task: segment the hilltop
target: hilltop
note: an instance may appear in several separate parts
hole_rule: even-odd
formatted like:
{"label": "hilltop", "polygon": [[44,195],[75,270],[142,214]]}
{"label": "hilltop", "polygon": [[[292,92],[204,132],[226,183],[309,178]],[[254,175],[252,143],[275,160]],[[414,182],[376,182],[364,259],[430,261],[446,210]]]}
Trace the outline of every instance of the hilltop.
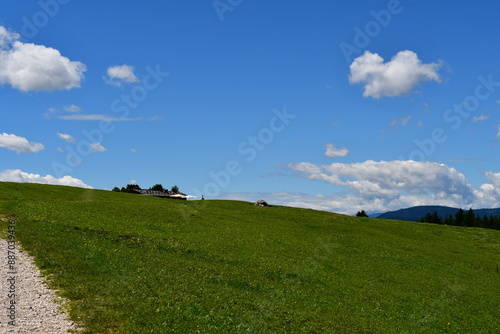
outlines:
{"label": "hilltop", "polygon": [[492,333],[500,331],[498,287],[500,283],[500,231],[353,217],[327,212],[278,206],[256,207],[252,203],[236,201],[185,201],[96,190],[33,184],[0,183],[0,214],[16,218],[16,239],[36,260],[38,267],[50,278],[48,283],[70,301],[70,315],[91,333],[341,333]]}

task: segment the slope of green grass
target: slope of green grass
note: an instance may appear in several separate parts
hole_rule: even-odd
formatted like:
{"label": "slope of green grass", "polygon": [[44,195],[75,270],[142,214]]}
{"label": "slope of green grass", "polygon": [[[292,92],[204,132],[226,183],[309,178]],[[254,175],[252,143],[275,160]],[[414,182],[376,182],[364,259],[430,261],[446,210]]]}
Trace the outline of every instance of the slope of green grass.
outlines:
{"label": "slope of green grass", "polygon": [[238,201],[179,201],[103,191],[30,184],[0,183],[0,213],[16,217],[17,240],[32,255],[43,272],[50,277],[50,284],[70,300],[70,315],[87,329],[84,333],[500,333],[500,284],[500,231],[350,217],[326,212],[277,206],[264,208]]}

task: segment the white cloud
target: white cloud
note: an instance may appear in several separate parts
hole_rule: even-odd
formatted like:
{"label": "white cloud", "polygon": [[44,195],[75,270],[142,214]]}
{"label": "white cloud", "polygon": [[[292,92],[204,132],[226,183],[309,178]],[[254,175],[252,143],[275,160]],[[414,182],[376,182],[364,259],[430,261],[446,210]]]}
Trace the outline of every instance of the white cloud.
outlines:
{"label": "white cloud", "polygon": [[348,155],[349,154],[349,150],[346,148],[337,149],[333,144],[328,144],[324,146],[326,147],[325,156],[328,158],[332,158],[332,159],[340,157],[344,157]]}
{"label": "white cloud", "polygon": [[65,106],[64,109],[65,111],[70,112],[76,113],[81,111],[81,108],[79,106],[73,105],[68,105],[70,106]]}
{"label": "white cloud", "polygon": [[135,153],[139,151],[138,150],[134,148],[131,148],[130,151],[131,152]]}
{"label": "white cloud", "polygon": [[[458,206],[466,207],[473,204],[477,199],[475,191],[467,182],[465,176],[453,168],[442,164],[427,162],[405,161],[383,161],[377,162],[369,160],[361,163],[346,164],[336,163],[329,165],[316,165],[304,162],[287,165],[287,169],[294,172],[294,176],[317,180],[322,180],[331,184],[347,188],[350,194],[329,199],[331,207],[335,209],[347,203],[344,199],[348,197],[353,201],[369,207],[369,210],[381,210],[396,209],[407,206],[422,205],[428,204]],[[334,204],[335,200],[341,204]]]}
{"label": "white cloud", "polygon": [[92,121],[108,121],[112,122],[121,121],[137,121],[143,119],[141,118],[118,118],[116,117],[99,114],[91,114],[87,115],[81,114],[75,114],[71,115],[61,115],[56,117],[63,120],[71,120]]}
{"label": "white cloud", "polygon": [[442,164],[427,162],[403,161],[378,162],[368,161],[362,163],[352,164],[335,164],[324,166],[307,163],[289,164],[288,170],[294,172],[293,176],[326,181],[334,185],[344,187],[348,190],[332,195],[281,192],[271,193],[221,193],[218,198],[249,201],[254,202],[259,199],[263,199],[272,204],[315,209],[319,210],[330,211],[352,215],[361,210],[381,212],[420,205],[440,205],[456,207],[491,208],[500,207],[500,173],[487,172],[483,174],[490,181],[475,189],[467,183],[465,176],[454,169]]}
{"label": "white cloud", "polygon": [[104,77],[107,83],[113,85],[120,86],[124,83],[131,83],[138,82],[139,80],[134,73],[134,67],[127,65],[119,65],[117,66],[112,66],[107,69],[107,77]]}
{"label": "white cloud", "polygon": [[65,141],[69,143],[74,143],[75,141],[75,139],[70,135],[69,134],[57,133],[57,135],[60,139]]}
{"label": "white cloud", "polygon": [[472,122],[478,122],[486,120],[490,118],[490,116],[488,115],[480,115],[478,116],[474,116],[472,120],[474,121]]}
{"label": "white cloud", "polygon": [[70,176],[65,176],[61,178],[56,178],[50,175],[43,176],[36,174],[27,173],[18,169],[16,170],[5,170],[0,173],[0,181],[8,182],[31,183],[49,184],[56,185],[61,185],[77,187],[86,188],[93,188],[78,179],[74,178]]}
{"label": "white cloud", "polygon": [[92,143],[90,145],[92,152],[96,153],[97,152],[104,152],[108,150],[99,143]]}
{"label": "white cloud", "polygon": [[474,191],[478,200],[478,207],[495,208],[500,207],[500,173],[489,172],[485,172],[484,175],[491,183],[486,183],[480,186],[479,190]]}
{"label": "white cloud", "polygon": [[82,160],[77,159],[77,158],[70,154],[69,155],[68,153],[67,158],[71,161],[76,165],[78,165],[82,163]]}
{"label": "white cloud", "polygon": [[385,63],[383,58],[378,55],[367,51],[361,56],[355,59],[350,66],[350,72],[349,81],[352,85],[360,83],[365,85],[363,96],[366,97],[379,98],[383,96],[391,97],[409,94],[417,86],[422,82],[429,81],[440,81],[438,70],[440,66],[438,63],[422,64],[416,53],[406,50],[397,53],[389,62]]}
{"label": "white cloud", "polygon": [[0,27],[0,49],[4,49],[8,48],[9,45],[20,38],[20,35],[14,32],[12,32],[8,31],[5,27],[1,26]]}
{"label": "white cloud", "polygon": [[0,148],[3,148],[14,151],[19,154],[20,153],[35,153],[44,149],[44,145],[40,143],[30,142],[25,138],[17,136],[13,134],[2,133],[0,136]]}
{"label": "white cloud", "polygon": [[32,43],[23,43],[17,40],[20,35],[13,33],[5,32],[5,28],[0,27],[0,47],[0,84],[9,84],[14,88],[24,92],[29,91],[43,91],[66,90],[80,87],[80,83],[84,77],[83,73],[86,71],[86,66],[80,62],[75,61],[71,61],[67,58],[62,56],[58,50],[41,45],[36,45]]}
{"label": "white cloud", "polygon": [[129,184],[137,184],[137,181],[133,179],[129,181]]}
{"label": "white cloud", "polygon": [[352,215],[361,210],[372,211],[384,211],[385,205],[379,201],[367,202],[362,197],[350,195],[342,195],[326,196],[321,194],[311,195],[303,193],[275,192],[273,193],[222,193],[217,197],[223,199],[246,201],[253,202],[259,199],[263,199],[271,205],[281,205],[293,207],[307,208],[316,210],[329,211],[350,215]]}
{"label": "white cloud", "polygon": [[402,124],[400,125],[406,126],[412,118],[412,117],[410,114],[409,116],[399,119],[394,119],[391,123],[390,125],[391,127],[396,125],[398,124]]}

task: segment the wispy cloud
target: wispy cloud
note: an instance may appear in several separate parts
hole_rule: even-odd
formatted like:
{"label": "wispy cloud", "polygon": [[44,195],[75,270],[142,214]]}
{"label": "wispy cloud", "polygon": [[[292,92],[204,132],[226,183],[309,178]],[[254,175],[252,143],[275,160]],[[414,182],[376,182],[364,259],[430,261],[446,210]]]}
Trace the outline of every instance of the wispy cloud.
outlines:
{"label": "wispy cloud", "polygon": [[410,94],[421,82],[432,81],[440,81],[438,70],[441,65],[437,63],[423,64],[414,51],[405,50],[397,53],[389,62],[385,63],[383,58],[377,54],[367,51],[361,56],[355,59],[350,66],[350,71],[349,82],[352,84],[364,84],[364,90],[363,96],[377,99],[384,96],[388,97],[392,97]]}
{"label": "wispy cloud", "polygon": [[413,117],[410,115],[408,116],[403,118],[391,120],[393,121],[390,124],[391,127],[396,126],[394,125],[400,124],[404,126],[406,126]]}
{"label": "wispy cloud", "polygon": [[471,158],[450,158],[449,161],[458,162],[470,162],[483,161],[487,161],[483,159]]}
{"label": "wispy cloud", "polygon": [[472,122],[478,122],[486,120],[490,118],[490,116],[488,115],[480,115],[478,116],[474,116],[472,120],[474,121]]}
{"label": "wispy cloud", "polygon": [[99,143],[92,143],[90,145],[92,152],[96,153],[99,152],[103,152],[107,151],[107,149]]}
{"label": "wispy cloud", "polygon": [[69,143],[74,143],[75,141],[75,139],[70,135],[69,134],[57,133],[57,135],[60,139],[65,141]]}
{"label": "wispy cloud", "polygon": [[119,118],[107,115],[99,114],[91,114],[87,115],[83,114],[77,114],[73,115],[61,115],[56,117],[63,120],[85,121],[111,121],[115,122],[122,121],[138,121],[143,119],[141,118]]}
{"label": "wispy cloud", "polygon": [[65,106],[64,109],[65,111],[70,112],[76,113],[81,111],[81,108],[79,106],[73,105],[68,105],[70,106]]}

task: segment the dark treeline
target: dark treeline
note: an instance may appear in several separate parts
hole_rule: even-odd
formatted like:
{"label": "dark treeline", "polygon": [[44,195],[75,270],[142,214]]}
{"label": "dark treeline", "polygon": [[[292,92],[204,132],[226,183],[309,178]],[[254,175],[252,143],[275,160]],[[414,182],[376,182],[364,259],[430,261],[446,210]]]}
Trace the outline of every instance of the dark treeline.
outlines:
{"label": "dark treeline", "polygon": [[[163,192],[167,192],[175,194],[183,194],[179,191],[179,187],[176,185],[173,186],[170,191],[162,186],[161,184],[155,184],[154,186],[149,188],[149,190],[159,191]],[[116,187],[113,188],[112,191],[119,192],[128,192],[134,190],[141,190],[140,186],[136,184],[128,184],[126,188],[124,187],[120,188]]]}
{"label": "dark treeline", "polygon": [[483,215],[482,217],[475,214],[472,208],[465,212],[461,207],[454,216],[449,214],[443,219],[438,215],[436,211],[431,214],[430,212],[420,219],[420,222],[423,222],[437,224],[441,224],[458,226],[475,227],[494,229],[500,230],[500,217],[491,215],[492,216]]}

